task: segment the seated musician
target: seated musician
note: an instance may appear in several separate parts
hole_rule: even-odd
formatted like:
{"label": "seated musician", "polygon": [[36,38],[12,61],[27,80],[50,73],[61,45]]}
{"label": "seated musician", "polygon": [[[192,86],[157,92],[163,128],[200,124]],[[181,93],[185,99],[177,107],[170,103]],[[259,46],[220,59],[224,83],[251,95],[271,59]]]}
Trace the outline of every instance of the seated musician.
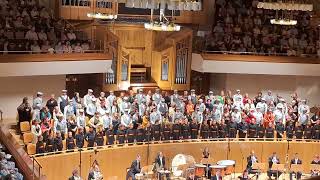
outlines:
{"label": "seated musician", "polygon": [[251,151],[250,155],[247,157],[247,169],[248,173],[253,174],[259,173],[257,169],[253,169],[252,166],[254,163],[258,163],[258,161],[257,157],[254,152],[255,151]]}
{"label": "seated musician", "polygon": [[[311,163],[312,164],[316,164],[320,165],[320,156],[318,155],[317,154]],[[312,177],[317,176],[319,176],[320,174],[320,172],[317,170],[311,170],[311,175]]]}
{"label": "seated musician", "polygon": [[214,175],[209,179],[212,180],[222,180],[222,176],[220,171],[222,170],[218,169],[217,170],[215,174],[216,175]]}
{"label": "seated musician", "polygon": [[89,180],[102,180],[103,178],[103,176],[100,170],[98,162],[95,160],[93,163],[91,168],[89,172],[88,179]]}
{"label": "seated musician", "polygon": [[207,166],[205,173],[205,176],[209,178],[210,180],[211,175],[210,164],[208,162],[210,157],[210,153],[208,147],[205,147],[205,148],[202,153],[203,162],[202,163]]}
{"label": "seated musician", "polygon": [[[166,166],[165,168],[166,163],[165,158],[162,152],[159,152],[157,157],[155,159],[155,170],[156,170],[158,175],[158,179],[162,179],[162,175],[164,175],[159,172],[159,171],[164,170],[166,170]],[[166,178],[169,179],[169,174],[166,174]]]}
{"label": "seated musician", "polygon": [[77,169],[76,169],[72,171],[72,176],[67,180],[82,180],[82,179],[79,174],[79,170]]}
{"label": "seated musician", "polygon": [[[298,153],[295,153],[294,158],[291,160],[290,165],[295,164],[302,164],[302,162],[298,157]],[[292,176],[295,174],[296,175],[296,179],[301,179],[302,173],[300,172],[292,172],[291,170],[290,175],[290,180],[292,180]]]}
{"label": "seated musician", "polygon": [[141,163],[141,159],[140,155],[137,155],[136,160],[133,161],[128,171],[126,176],[126,180],[129,180],[130,176],[132,180],[136,180],[135,175],[141,172],[141,166],[140,161]]}
{"label": "seated musician", "polygon": [[278,178],[281,174],[282,172],[274,170],[272,170],[272,166],[275,164],[280,164],[280,161],[278,157],[277,156],[276,152],[273,152],[273,153],[268,159],[269,168],[267,172],[267,174],[270,180],[272,175],[273,176],[274,176]]}
{"label": "seated musician", "polygon": [[[242,175],[238,177],[240,180],[248,180],[252,179],[249,177],[249,173],[247,169],[245,170],[244,171]],[[258,178],[257,177],[257,179],[258,179]]]}

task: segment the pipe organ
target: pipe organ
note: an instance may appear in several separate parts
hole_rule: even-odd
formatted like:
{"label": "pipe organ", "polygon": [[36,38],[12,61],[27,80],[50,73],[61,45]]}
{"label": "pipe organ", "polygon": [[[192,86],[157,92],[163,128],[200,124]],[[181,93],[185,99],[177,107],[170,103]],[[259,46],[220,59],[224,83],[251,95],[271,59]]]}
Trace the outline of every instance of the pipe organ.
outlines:
{"label": "pipe organ", "polygon": [[122,24],[107,25],[104,40],[105,52],[112,54],[112,67],[106,72],[105,77],[104,90],[112,90],[116,91],[121,90],[125,90],[138,84],[142,88],[149,84],[154,84],[155,87],[160,87],[161,89],[170,90],[176,89],[181,90],[189,89],[190,84],[191,62],[192,34],[192,29],[184,28],[178,32],[162,32],[146,30],[142,25]]}

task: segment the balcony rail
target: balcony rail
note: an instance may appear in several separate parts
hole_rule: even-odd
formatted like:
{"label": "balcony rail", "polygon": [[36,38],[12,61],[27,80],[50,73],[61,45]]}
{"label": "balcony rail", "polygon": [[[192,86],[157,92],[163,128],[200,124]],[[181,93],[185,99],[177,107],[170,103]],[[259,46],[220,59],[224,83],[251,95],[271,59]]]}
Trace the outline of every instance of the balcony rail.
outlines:
{"label": "balcony rail", "polygon": [[303,57],[307,57],[320,58],[320,56],[316,54],[305,54],[295,55],[291,55],[287,53],[269,53],[253,52],[247,52],[231,51],[209,51],[205,50],[201,52],[205,54],[221,54],[242,55],[247,55],[264,56],[282,56]]}

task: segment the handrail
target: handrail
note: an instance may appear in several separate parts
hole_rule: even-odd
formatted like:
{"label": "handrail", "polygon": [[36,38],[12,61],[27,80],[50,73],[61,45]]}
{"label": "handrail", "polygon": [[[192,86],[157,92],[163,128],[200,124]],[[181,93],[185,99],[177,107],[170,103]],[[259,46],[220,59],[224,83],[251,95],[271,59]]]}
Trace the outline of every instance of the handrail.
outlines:
{"label": "handrail", "polygon": [[[247,52],[231,51],[209,51],[205,50],[203,51],[202,52],[202,53],[211,54],[227,54],[244,55],[249,55],[266,56],[288,56],[288,53],[268,53],[252,52]],[[300,56],[305,57],[317,57],[317,54],[301,54],[294,57]]]}
{"label": "handrail", "polygon": [[[39,176],[40,178],[41,176],[41,171],[42,167],[40,163],[37,161],[35,157],[32,157],[33,162],[32,166],[33,170],[34,173],[35,171],[35,162],[36,162],[39,168],[38,170]],[[33,172],[33,177],[31,178],[35,179],[35,175]]]}
{"label": "handrail", "polygon": [[30,157],[16,140],[13,136],[9,131],[7,126],[1,126],[0,129],[0,138],[2,142],[7,148],[11,154],[14,158],[18,167],[22,172],[24,176],[24,179],[28,180],[35,179],[40,179],[39,173],[37,173],[37,170],[34,170],[31,165],[32,160]]}
{"label": "handrail", "polygon": [[[121,144],[106,145],[102,146],[88,147],[79,148],[75,147],[75,149],[64,150],[60,151],[48,152],[39,154],[29,155],[29,156],[33,158],[38,157],[54,155],[67,153],[89,151],[87,152],[93,151],[97,151],[97,150],[114,148],[121,147],[125,147],[138,146],[152,144],[159,144],[176,143],[191,142],[195,143],[208,142],[244,142],[249,141],[249,142],[253,140],[256,142],[289,142],[287,139],[269,138],[211,138],[207,139],[188,139],[172,140],[154,141],[146,142],[148,141],[142,142],[127,143]],[[319,140],[315,139],[296,139],[292,138],[290,142],[309,143],[316,142],[320,141]],[[224,139],[224,141],[220,140]]]}

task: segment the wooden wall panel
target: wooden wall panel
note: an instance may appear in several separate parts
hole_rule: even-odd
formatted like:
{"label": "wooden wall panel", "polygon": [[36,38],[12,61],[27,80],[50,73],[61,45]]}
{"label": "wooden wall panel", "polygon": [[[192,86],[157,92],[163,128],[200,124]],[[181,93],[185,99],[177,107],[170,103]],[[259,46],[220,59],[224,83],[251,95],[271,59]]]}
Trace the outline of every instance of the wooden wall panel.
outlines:
{"label": "wooden wall panel", "polygon": [[[284,162],[287,151],[287,142],[269,142],[247,141],[240,142],[236,141],[229,141],[230,151],[228,154],[228,141],[219,141],[211,142],[189,142],[181,143],[159,144],[150,144],[149,155],[149,163],[147,163],[147,145],[118,147],[112,148],[99,149],[97,155],[92,151],[82,151],[82,172],[83,178],[87,177],[89,168],[94,159],[97,159],[100,164],[101,170],[106,180],[111,177],[116,177],[120,180],[125,179],[126,168],[128,168],[138,153],[142,156],[142,167],[153,162],[156,155],[159,151],[162,151],[170,164],[173,157],[177,154],[185,154],[192,155],[198,163],[200,161],[202,150],[206,147],[208,147],[211,153],[211,158],[215,162],[229,158],[236,161],[236,171],[241,172],[246,166],[246,158],[249,154],[251,150],[254,150],[260,162],[267,162],[268,157],[275,151],[278,153],[281,162]],[[73,169],[79,167],[79,162],[80,152],[68,153],[39,157],[37,159],[43,167],[43,171],[47,176],[49,180],[62,179],[66,179],[70,176]],[[298,152],[301,159],[302,158],[304,170],[308,172],[310,163],[314,155],[319,152],[320,147],[320,143],[296,142],[290,142],[289,159],[291,159],[294,153]]]}

